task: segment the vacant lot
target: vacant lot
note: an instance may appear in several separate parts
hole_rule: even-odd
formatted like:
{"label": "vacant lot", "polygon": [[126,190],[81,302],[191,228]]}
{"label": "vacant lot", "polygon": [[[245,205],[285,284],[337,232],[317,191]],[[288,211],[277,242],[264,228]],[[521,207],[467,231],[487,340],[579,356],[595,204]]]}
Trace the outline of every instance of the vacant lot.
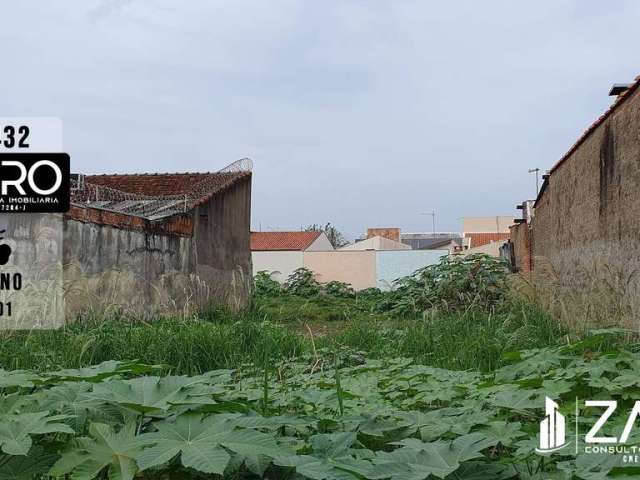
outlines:
{"label": "vacant lot", "polygon": [[[401,281],[394,292],[367,291],[356,294],[343,284],[317,285],[307,271],[300,271],[282,288],[263,274],[256,279],[256,296],[253,308],[235,315],[218,309],[202,313],[195,318],[132,319],[122,312],[106,315],[88,315],[64,330],[45,332],[5,332],[0,339],[0,392],[0,478],[36,478],[48,475],[81,479],[183,478],[358,479],[521,479],[634,477],[636,471],[622,463],[622,457],[575,455],[572,447],[545,458],[534,453],[546,395],[557,401],[571,426],[576,397],[618,399],[621,411],[628,411],[640,386],[637,373],[640,362],[630,333],[620,330],[571,333],[536,306],[511,293],[506,272],[500,263],[484,257],[448,260]],[[580,409],[583,420],[598,412]]]}

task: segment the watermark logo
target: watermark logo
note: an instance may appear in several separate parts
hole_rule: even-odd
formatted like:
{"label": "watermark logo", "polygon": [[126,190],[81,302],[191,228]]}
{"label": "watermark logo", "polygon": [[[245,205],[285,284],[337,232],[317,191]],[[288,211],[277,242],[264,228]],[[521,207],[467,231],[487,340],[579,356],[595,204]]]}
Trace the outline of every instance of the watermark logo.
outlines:
{"label": "watermark logo", "polygon": [[69,155],[62,153],[0,153],[0,212],[32,213],[59,212],[68,211],[70,202],[69,175]]}
{"label": "watermark logo", "polygon": [[70,156],[63,152],[62,123],[60,119],[49,117],[0,117],[0,329],[30,330],[40,328],[57,328],[65,323],[64,286],[62,261],[63,257],[64,217],[59,214],[70,210]]}
{"label": "watermark logo", "polygon": [[[582,437],[579,431],[580,406],[581,402],[576,397],[575,412],[575,452],[576,456],[581,452],[588,455],[619,455],[622,463],[640,465],[640,446],[637,442],[637,437],[632,436],[636,422],[640,416],[640,401],[635,402],[625,421],[621,422],[619,418],[612,421],[616,426],[624,424],[619,435],[603,435],[603,433],[614,433],[607,425],[614,415],[618,407],[618,402],[614,400],[585,400],[582,404],[589,412],[589,419],[594,421]],[[534,449],[540,454],[548,454],[559,450],[572,443],[566,441],[566,424],[565,417],[560,413],[558,404],[549,398],[545,396],[545,416],[540,423],[539,448]],[[595,410],[601,411],[592,417],[591,413]]]}
{"label": "watermark logo", "polygon": [[557,403],[547,397],[545,399],[545,417],[540,423],[540,428],[539,447],[536,451],[543,454],[553,452],[561,449],[568,445],[566,440],[565,417],[559,412]]}

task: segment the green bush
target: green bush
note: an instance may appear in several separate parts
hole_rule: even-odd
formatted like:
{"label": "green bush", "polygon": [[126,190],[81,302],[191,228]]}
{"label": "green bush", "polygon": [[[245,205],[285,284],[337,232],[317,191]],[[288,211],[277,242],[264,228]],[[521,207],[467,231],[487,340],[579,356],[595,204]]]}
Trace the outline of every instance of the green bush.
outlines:
{"label": "green bush", "polygon": [[505,261],[482,254],[474,254],[466,256],[453,256],[443,257],[439,263],[422,268],[409,276],[394,281],[395,288],[388,296],[380,302],[380,308],[401,315],[412,315],[434,309],[449,311],[474,306],[489,308],[496,306],[504,299],[507,288],[506,280],[509,270]]}
{"label": "green bush", "polygon": [[295,270],[288,278],[284,285],[285,290],[288,294],[305,297],[309,297],[317,295],[321,292],[321,284],[315,280],[313,272],[306,268],[302,267]]}
{"label": "green bush", "polygon": [[271,275],[268,271],[259,271],[254,277],[254,295],[259,296],[279,296],[282,292],[282,287],[279,282],[273,279]]}
{"label": "green bush", "polygon": [[327,283],[322,286],[322,290],[325,294],[337,297],[349,298],[355,296],[355,290],[350,286],[352,285],[342,282],[336,281],[332,281]]}

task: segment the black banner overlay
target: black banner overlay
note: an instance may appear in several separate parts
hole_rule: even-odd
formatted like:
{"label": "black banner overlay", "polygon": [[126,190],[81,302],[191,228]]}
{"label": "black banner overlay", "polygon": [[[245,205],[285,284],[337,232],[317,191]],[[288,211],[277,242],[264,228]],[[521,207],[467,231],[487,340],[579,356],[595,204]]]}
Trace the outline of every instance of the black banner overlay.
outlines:
{"label": "black banner overlay", "polygon": [[65,212],[69,210],[70,204],[70,156],[65,153],[0,153],[0,213],[44,213]]}

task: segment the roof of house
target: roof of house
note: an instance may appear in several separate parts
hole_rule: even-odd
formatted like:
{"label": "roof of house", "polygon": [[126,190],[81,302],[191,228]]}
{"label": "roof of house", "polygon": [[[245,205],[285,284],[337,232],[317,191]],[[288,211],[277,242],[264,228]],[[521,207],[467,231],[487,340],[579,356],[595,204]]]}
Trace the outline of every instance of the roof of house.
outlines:
{"label": "roof of house", "polygon": [[551,168],[550,173],[552,173],[564,163],[588,137],[610,116],[627,101],[640,86],[640,76],[638,76],[628,89],[617,96],[616,101],[610,106],[608,110],[601,115],[595,122],[591,124],[572,146],[555,165]]}
{"label": "roof of house", "polygon": [[278,251],[287,250],[302,251],[307,249],[322,233],[321,231],[280,231],[276,232],[251,232],[251,251]]}
{"label": "roof of house", "polygon": [[411,250],[411,246],[385,237],[378,235],[338,248],[338,250],[349,251],[378,250]]}
{"label": "roof of house", "polygon": [[114,174],[79,176],[72,176],[72,203],[81,206],[110,210],[143,217],[154,220],[190,210],[206,202],[216,194],[229,188],[242,179],[251,177],[251,160],[242,159],[217,172],[193,173]]}
{"label": "roof of house", "polygon": [[229,187],[241,178],[246,177],[250,172],[208,172],[204,173],[165,173],[143,174],[123,174],[93,175],[85,177],[85,182],[90,184],[104,187],[144,197],[179,197],[186,196],[191,200],[192,206],[205,202],[214,194]]}
{"label": "roof of house", "polygon": [[447,239],[437,240],[425,247],[422,247],[419,249],[424,250],[436,250],[442,248],[440,247],[450,246],[452,242],[456,245],[459,245],[458,238],[449,238]]}
{"label": "roof of house", "polygon": [[222,182],[237,174],[232,173],[228,174],[207,173],[164,173],[120,174],[87,175],[84,180],[90,184],[105,186],[125,192],[148,196],[170,196],[184,194],[190,194],[194,186],[199,184],[204,181]]}
{"label": "roof of house", "polygon": [[455,232],[436,232],[434,233],[401,233],[401,242],[410,246],[415,250],[425,250],[438,249],[441,247],[449,245],[451,242],[460,243],[463,234]]}
{"label": "roof of house", "polygon": [[471,243],[470,248],[472,248],[488,244],[493,242],[497,242],[509,239],[510,237],[510,233],[493,233],[481,232],[477,233],[469,232],[470,233],[465,232],[465,237],[471,239]]}

